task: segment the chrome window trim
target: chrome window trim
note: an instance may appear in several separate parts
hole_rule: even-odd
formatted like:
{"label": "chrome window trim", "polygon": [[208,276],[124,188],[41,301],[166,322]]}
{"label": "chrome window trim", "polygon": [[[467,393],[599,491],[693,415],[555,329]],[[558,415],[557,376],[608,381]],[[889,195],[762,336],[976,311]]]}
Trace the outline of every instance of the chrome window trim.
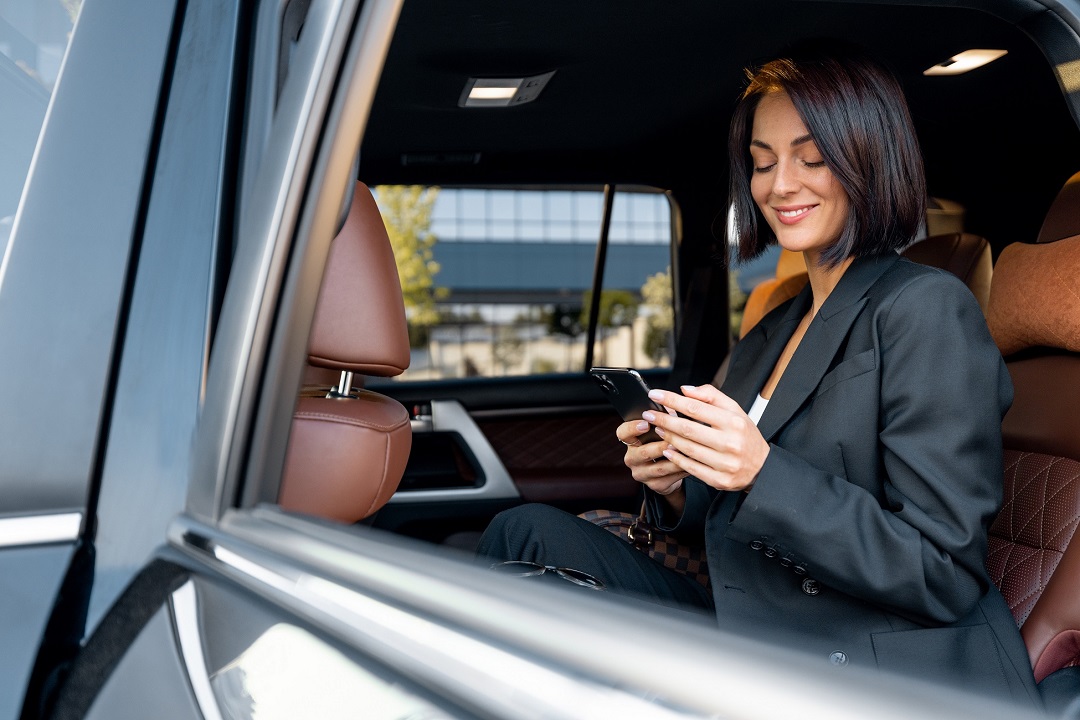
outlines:
{"label": "chrome window trim", "polygon": [[0,523],[0,548],[7,548],[73,542],[78,539],[82,525],[83,515],[80,511],[68,513],[46,514],[1,518]]}
{"label": "chrome window trim", "polygon": [[477,424],[461,404],[455,400],[434,400],[430,402],[431,410],[430,430],[455,432],[460,435],[480,465],[485,484],[477,487],[428,490],[398,491],[388,502],[396,504],[439,501],[514,499],[521,497],[518,490],[498,455]]}
{"label": "chrome window trim", "polygon": [[204,720],[224,720],[211,685],[202,645],[201,634],[198,618],[198,602],[194,582],[190,579],[170,595],[171,614],[180,652],[196,702]]}
{"label": "chrome window trim", "polygon": [[[267,506],[228,513],[216,529],[181,515],[170,528],[169,543],[218,580],[241,587],[339,642],[430,689],[434,694],[487,717],[739,717],[747,720],[795,716],[897,720],[916,716],[934,720],[1035,720],[1043,716],[1016,705],[860,667],[846,666],[841,674],[827,662],[679,617],[679,613],[605,598],[602,593],[578,592],[501,576],[431,546],[370,530],[320,523]],[[505,651],[515,663],[520,658],[573,689],[571,698],[538,697],[547,690],[546,682],[529,683],[529,675],[503,683],[497,673],[485,675],[480,660],[460,669],[459,649],[476,643]],[[410,635],[412,630],[433,628],[453,646],[441,646],[434,636]],[[656,662],[633,662],[643,647]],[[618,706],[620,714],[599,711]]]}
{"label": "chrome window trim", "polygon": [[463,692],[465,703],[493,717],[554,718],[590,718],[605,715],[628,718],[645,717],[657,720],[681,720],[707,717],[684,708],[666,707],[660,702],[627,689],[608,686],[574,672],[471,634],[463,629],[397,605],[376,593],[367,593],[309,571],[283,563],[253,546],[223,538],[197,537],[199,532],[189,525],[183,532],[185,551],[196,552],[215,569],[262,595],[270,594],[302,604],[307,614],[346,637],[349,644],[425,685],[441,686],[442,698]]}

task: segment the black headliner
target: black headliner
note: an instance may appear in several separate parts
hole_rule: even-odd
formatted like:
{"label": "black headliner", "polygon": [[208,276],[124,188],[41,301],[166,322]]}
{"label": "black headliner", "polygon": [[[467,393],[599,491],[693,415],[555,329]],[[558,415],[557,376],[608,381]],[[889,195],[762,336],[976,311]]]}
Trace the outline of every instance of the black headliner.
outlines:
{"label": "black headliner", "polygon": [[[1030,1],[990,3],[998,16],[966,8],[777,0],[742,2],[676,0],[405,0],[363,143],[361,177],[367,183],[497,184],[588,183],[646,184],[681,192],[712,192],[721,208],[726,171],[726,126],[747,65],[763,60],[794,40],[824,36],[862,43],[891,65],[904,83],[924,151],[931,194],[959,201],[968,207],[968,229],[987,236],[998,250],[1014,240],[1033,239],[1046,208],[1065,179],[1078,169],[1080,139],[1050,65],[1032,40],[1017,25],[1028,26],[1042,7]],[[557,72],[537,102],[507,109],[458,108],[457,102],[468,76],[527,76],[553,70]],[[964,76],[924,78],[922,69],[972,46],[1008,49],[1006,58]],[[455,156],[480,157],[476,164],[454,163]],[[442,156],[448,162],[402,162]]]}

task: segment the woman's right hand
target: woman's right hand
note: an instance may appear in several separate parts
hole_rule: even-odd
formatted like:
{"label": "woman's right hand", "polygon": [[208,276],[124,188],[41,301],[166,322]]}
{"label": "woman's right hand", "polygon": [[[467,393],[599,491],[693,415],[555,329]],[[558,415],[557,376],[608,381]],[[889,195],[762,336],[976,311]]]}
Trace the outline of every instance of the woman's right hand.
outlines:
{"label": "woman's right hand", "polygon": [[643,420],[623,422],[616,430],[617,437],[626,447],[624,463],[631,471],[632,477],[658,494],[670,499],[674,506],[682,499],[682,482],[688,473],[663,456],[663,452],[668,445],[665,441],[658,441],[643,443],[640,438],[651,427]]}

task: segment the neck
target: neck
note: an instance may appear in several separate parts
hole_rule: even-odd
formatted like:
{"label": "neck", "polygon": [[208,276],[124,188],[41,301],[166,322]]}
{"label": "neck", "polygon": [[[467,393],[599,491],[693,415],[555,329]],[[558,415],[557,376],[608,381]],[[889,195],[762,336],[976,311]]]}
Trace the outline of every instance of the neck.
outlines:
{"label": "neck", "polygon": [[810,318],[814,317],[827,298],[835,288],[841,278],[853,261],[852,257],[846,258],[835,266],[823,266],[820,262],[820,253],[807,251],[803,253],[813,297],[812,306],[810,312]]}

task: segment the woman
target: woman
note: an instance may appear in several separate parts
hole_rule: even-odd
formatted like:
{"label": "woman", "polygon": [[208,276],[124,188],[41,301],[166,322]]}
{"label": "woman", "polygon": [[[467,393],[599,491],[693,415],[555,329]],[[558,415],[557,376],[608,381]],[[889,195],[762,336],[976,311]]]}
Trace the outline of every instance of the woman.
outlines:
{"label": "woman", "polygon": [[[726,381],[720,391],[710,385],[652,392],[653,399],[684,416],[650,412],[617,428],[633,477],[645,486],[650,519],[661,528],[706,547],[712,584],[707,590],[656,563],[600,528],[550,508],[528,505],[497,517],[480,542],[483,555],[580,569],[619,591],[711,609],[721,622],[803,648],[835,665],[862,664],[933,677],[983,693],[1004,693],[1024,702],[1037,702],[1029,661],[1011,613],[986,574],[987,528],[1000,506],[1002,487],[1001,419],[1012,399],[1012,384],[973,295],[949,273],[905,261],[897,253],[913,240],[924,216],[925,183],[918,147],[900,85],[888,71],[862,55],[805,53],[772,61],[753,74],[732,121],[729,146],[735,235],[742,259],[752,258],[773,242],[804,256],[810,281],[801,294],[766,316],[733,350]],[[652,424],[663,441],[644,444],[637,439]]]}

